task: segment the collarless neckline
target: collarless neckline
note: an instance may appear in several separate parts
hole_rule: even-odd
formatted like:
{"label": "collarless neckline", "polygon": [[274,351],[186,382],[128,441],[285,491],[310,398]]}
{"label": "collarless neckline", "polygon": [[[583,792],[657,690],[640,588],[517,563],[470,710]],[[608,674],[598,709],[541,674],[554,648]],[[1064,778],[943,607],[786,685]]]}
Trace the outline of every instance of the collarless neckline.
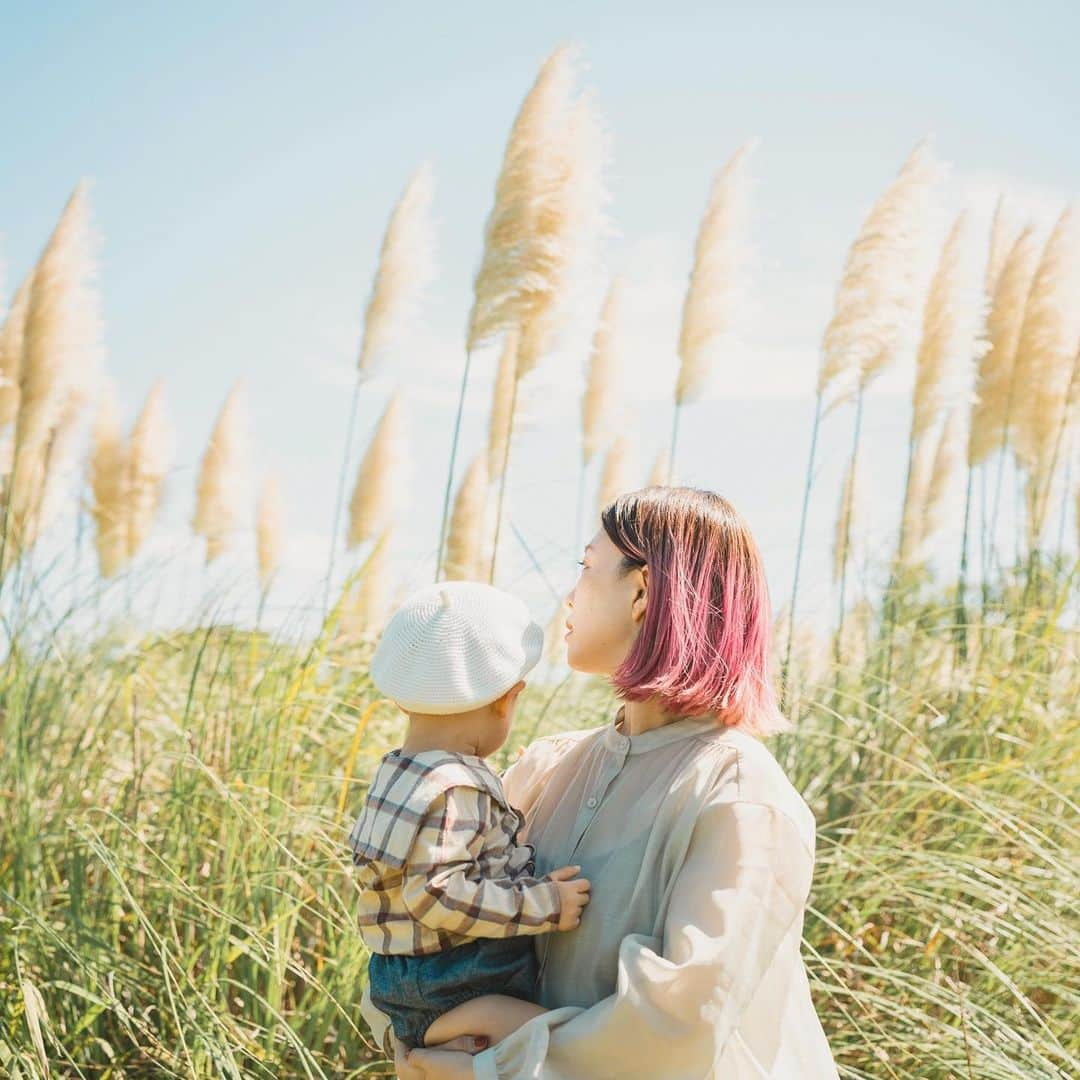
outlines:
{"label": "collarless neckline", "polygon": [[620,705],[615,715],[605,728],[603,740],[606,748],[616,753],[639,754],[708,731],[720,730],[716,719],[711,716],[685,717],[634,735],[624,735],[619,726],[625,715],[625,705]]}

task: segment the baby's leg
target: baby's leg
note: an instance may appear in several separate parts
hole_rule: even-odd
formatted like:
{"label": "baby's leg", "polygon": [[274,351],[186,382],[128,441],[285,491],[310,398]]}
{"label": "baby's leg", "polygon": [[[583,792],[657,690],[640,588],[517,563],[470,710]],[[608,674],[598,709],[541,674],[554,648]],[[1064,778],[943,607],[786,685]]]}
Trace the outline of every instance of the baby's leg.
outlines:
{"label": "baby's leg", "polygon": [[474,1036],[487,1035],[490,1046],[501,1040],[533,1017],[547,1011],[543,1007],[525,1000],[506,995],[491,994],[479,996],[449,1010],[436,1019],[427,1029],[424,1036],[425,1045],[430,1046],[441,1044],[464,1035]]}

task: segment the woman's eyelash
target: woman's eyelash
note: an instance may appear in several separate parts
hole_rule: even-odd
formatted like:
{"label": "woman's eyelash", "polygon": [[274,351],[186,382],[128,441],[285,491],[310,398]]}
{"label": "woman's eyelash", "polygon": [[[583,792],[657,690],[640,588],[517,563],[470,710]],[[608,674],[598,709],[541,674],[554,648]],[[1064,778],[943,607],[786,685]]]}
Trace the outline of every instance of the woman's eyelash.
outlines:
{"label": "woman's eyelash", "polygon": [[578,560],[576,564],[582,567],[584,567],[586,563],[582,560]]}

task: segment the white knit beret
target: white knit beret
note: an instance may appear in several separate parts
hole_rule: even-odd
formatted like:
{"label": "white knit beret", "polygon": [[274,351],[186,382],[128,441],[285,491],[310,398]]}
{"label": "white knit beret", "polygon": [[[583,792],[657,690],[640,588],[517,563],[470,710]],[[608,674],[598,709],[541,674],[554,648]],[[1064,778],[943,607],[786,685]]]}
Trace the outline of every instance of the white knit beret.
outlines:
{"label": "white knit beret", "polygon": [[446,715],[481,707],[499,698],[537,664],[542,651],[545,632],[532,618],[527,607],[519,598],[485,583],[454,580],[429,585],[411,594],[387,622],[371,661],[371,677],[379,692],[409,712]]}

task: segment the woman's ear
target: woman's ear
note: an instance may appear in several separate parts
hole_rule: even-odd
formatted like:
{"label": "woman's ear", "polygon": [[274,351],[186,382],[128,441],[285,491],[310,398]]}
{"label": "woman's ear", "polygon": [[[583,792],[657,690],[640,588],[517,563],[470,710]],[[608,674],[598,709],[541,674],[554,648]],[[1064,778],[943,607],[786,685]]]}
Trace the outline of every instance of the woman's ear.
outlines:
{"label": "woman's ear", "polygon": [[635,571],[640,576],[632,605],[632,617],[636,620],[643,618],[647,609],[648,593],[648,567],[642,567]]}

